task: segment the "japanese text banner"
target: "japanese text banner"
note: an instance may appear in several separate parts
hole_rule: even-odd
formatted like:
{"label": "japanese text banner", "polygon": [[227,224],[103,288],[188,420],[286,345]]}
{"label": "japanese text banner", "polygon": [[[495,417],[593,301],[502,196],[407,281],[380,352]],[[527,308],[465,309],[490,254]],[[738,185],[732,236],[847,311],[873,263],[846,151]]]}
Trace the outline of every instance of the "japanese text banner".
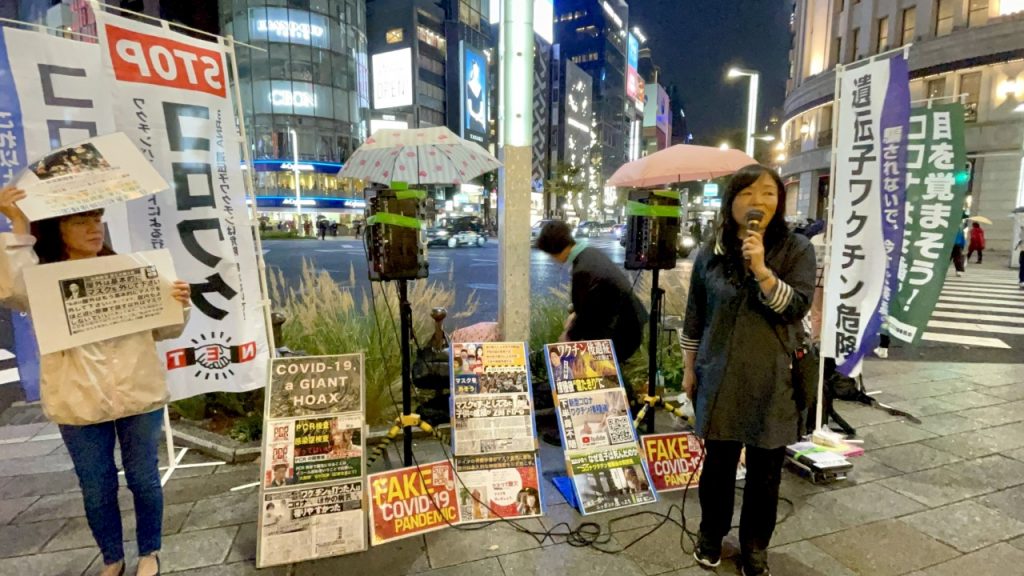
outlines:
{"label": "japanese text banner", "polygon": [[960,103],[914,109],[910,121],[907,170],[906,228],[899,272],[900,286],[890,309],[889,330],[893,337],[912,344],[919,342],[938,301],[950,262],[950,253],[961,223],[963,205],[967,189],[966,182],[957,179],[957,173],[966,167],[964,108]]}
{"label": "japanese text banner", "polygon": [[827,357],[834,357],[839,372],[851,377],[859,374],[863,357],[875,347],[897,285],[904,219],[906,147],[910,104],[907,62],[901,54],[860,65],[856,64],[843,71],[840,82],[837,154],[832,219],[832,242],[825,300],[828,322],[823,328],[823,350]]}
{"label": "japanese text banner", "polygon": [[183,338],[161,345],[160,353],[165,356],[171,395],[175,400],[211,391],[241,391],[256,388],[266,382],[266,367],[269,354],[253,239],[245,203],[235,117],[227,92],[226,57],[220,45],[102,12],[97,14],[103,65],[117,114],[115,127],[128,135],[165,180],[171,183],[172,191],[128,203],[132,251],[169,248],[181,277],[192,285],[193,313]]}

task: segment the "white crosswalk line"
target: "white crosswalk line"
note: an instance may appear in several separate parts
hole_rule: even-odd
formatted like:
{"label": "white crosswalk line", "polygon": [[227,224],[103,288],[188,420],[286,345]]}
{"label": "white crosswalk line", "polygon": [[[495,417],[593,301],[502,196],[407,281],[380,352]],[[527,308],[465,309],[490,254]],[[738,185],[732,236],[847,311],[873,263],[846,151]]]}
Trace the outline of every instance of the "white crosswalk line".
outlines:
{"label": "white crosswalk line", "polygon": [[988,297],[982,299],[978,297],[971,297],[949,296],[940,295],[939,300],[941,301],[965,303],[969,304],[983,301],[987,303],[996,304],[1001,304],[1007,306],[1015,306],[1024,304],[1024,302],[1020,302],[1011,300],[1006,300]]}
{"label": "white crosswalk line", "polygon": [[973,305],[949,303],[939,301],[936,306],[937,310],[941,308],[968,311],[991,312],[998,312],[1010,315],[1015,314],[1024,314],[1024,309],[1019,310],[1009,309],[1004,307],[996,306]]}
{"label": "white crosswalk line", "polygon": [[1012,348],[1002,340],[995,338],[986,338],[952,334],[925,332],[922,337],[923,340],[935,342],[940,342],[987,348],[1008,349]]}
{"label": "white crosswalk line", "polygon": [[1024,293],[1018,288],[1014,271],[969,270],[965,277],[947,277],[932,316],[922,337],[926,341],[981,348],[1000,349],[1014,349],[1024,334]]}
{"label": "white crosswalk line", "polygon": [[973,332],[984,332],[993,334],[1024,335],[1024,327],[1017,327],[1003,326],[991,324],[981,324],[965,322],[954,322],[938,320],[931,320],[928,324],[928,328],[946,329],[961,330]]}
{"label": "white crosswalk line", "polygon": [[971,320],[985,322],[1004,322],[1018,324],[1024,324],[1024,316],[1000,315],[975,314],[971,313],[955,312],[949,312],[942,310],[936,310],[932,313],[933,318],[948,318],[966,320]]}

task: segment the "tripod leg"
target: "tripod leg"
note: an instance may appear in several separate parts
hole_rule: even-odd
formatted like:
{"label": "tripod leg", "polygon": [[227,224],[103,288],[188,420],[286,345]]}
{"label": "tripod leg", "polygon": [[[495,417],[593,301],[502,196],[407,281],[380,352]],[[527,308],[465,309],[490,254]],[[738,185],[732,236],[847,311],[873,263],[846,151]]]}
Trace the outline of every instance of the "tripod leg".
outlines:
{"label": "tripod leg", "polygon": [[[411,415],[412,374],[411,363],[411,351],[410,342],[412,338],[412,312],[408,297],[408,285],[407,280],[398,280],[401,339],[400,343],[402,359],[402,404],[403,416]],[[404,439],[403,459],[405,466],[413,466],[412,447],[412,427],[406,425],[403,429]]]}

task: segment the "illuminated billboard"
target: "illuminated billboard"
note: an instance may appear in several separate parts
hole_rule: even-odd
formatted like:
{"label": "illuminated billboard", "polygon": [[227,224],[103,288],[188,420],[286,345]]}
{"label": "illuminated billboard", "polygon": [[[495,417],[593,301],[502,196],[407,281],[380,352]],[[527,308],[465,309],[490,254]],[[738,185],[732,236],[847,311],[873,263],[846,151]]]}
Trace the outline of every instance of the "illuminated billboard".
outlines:
{"label": "illuminated billboard", "polygon": [[305,11],[283,8],[272,8],[249,8],[250,39],[271,42],[278,42],[309,45],[327,49],[330,47],[330,40],[328,22],[325,16]]}
{"label": "illuminated billboard", "polygon": [[[554,19],[554,11],[553,0],[534,0],[533,7],[533,18],[534,32],[550,44],[554,41],[553,27]],[[493,25],[498,24],[500,20],[500,16],[501,4],[500,0],[489,0],[489,23]]]}
{"label": "illuminated billboard", "polygon": [[565,73],[565,120],[563,149],[565,163],[574,166],[585,166],[589,158],[590,149],[592,145],[592,134],[591,129],[593,118],[593,78],[572,62],[567,62]]}
{"label": "illuminated billboard", "polygon": [[462,42],[462,72],[460,85],[461,101],[463,106],[462,123],[462,137],[487,147],[488,123],[488,69],[486,56],[481,52]]}
{"label": "illuminated billboard", "polygon": [[634,34],[629,33],[627,37],[627,57],[626,92],[628,98],[634,101],[639,109],[643,109],[644,97],[644,83],[640,76],[638,71],[639,51],[639,42]]}
{"label": "illuminated billboard", "polygon": [[374,54],[372,58],[373,109],[380,110],[404,106],[409,106],[413,104],[413,87],[412,53],[411,48],[405,48],[394,51]]}

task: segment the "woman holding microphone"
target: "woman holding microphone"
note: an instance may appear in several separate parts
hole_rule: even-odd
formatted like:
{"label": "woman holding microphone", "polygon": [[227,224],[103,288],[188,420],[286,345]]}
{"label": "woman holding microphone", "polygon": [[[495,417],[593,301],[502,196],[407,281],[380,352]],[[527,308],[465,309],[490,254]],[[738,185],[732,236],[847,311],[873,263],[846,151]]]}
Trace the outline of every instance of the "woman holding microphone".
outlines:
{"label": "woman holding microphone", "polygon": [[[139,558],[137,576],[159,575],[163,501],[158,465],[158,451],[162,420],[162,409],[168,400],[163,368],[154,342],[180,336],[184,324],[112,338],[40,357],[41,404],[48,418],[58,424],[80,483],[88,523],[105,561],[100,576],[117,576],[125,574],[122,522],[118,503],[118,473],[114,457],[115,438],[121,445],[122,465],[134,499]],[[27,196],[24,191],[9,186],[0,190],[0,212],[11,221],[12,232],[0,234],[0,301],[6,306],[31,313],[22,274],[27,267],[62,261],[83,259],[115,254],[104,243],[103,210],[91,211],[30,223],[16,203]],[[190,297],[189,284],[175,280],[172,289],[173,298],[187,308]]]}
{"label": "woman holding microphone", "polygon": [[698,435],[704,439],[705,455],[699,486],[702,519],[695,559],[706,568],[719,565],[723,540],[731,528],[737,467],[742,448],[746,447],[746,476],[740,524],[741,567],[745,576],[768,576],[767,549],[775,526],[778,494],[786,445],[798,440],[798,409],[791,374],[792,357],[797,345],[796,332],[811,303],[815,287],[815,251],[806,238],[789,232],[784,219],[785,189],[778,175],[763,165],[749,165],[733,175],[725,192],[719,218],[719,229],[713,244],[702,248],[694,264],[681,343],[685,354],[684,389],[694,402]]}

